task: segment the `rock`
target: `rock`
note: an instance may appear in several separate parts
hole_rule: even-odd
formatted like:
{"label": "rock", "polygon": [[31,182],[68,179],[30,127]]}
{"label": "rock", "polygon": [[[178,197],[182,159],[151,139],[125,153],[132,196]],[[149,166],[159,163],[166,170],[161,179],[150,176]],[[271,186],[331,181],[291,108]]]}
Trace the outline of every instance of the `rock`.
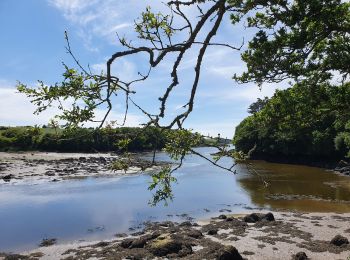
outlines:
{"label": "rock", "polygon": [[222,214],[221,216],[220,214],[218,218],[221,219],[226,219],[227,217],[227,216]]}
{"label": "rock", "polygon": [[336,235],[331,241],[330,243],[336,246],[341,246],[345,244],[349,244],[349,242],[347,238],[340,235]]}
{"label": "rock", "polygon": [[114,236],[118,238],[126,237],[129,236],[125,233],[118,233],[114,235]]}
{"label": "rock", "polygon": [[51,171],[48,171],[44,174],[47,176],[55,176],[55,173]]}
{"label": "rock", "polygon": [[241,256],[236,248],[232,246],[226,246],[222,248],[218,251],[217,258],[219,260],[243,260],[242,256]]}
{"label": "rock", "polygon": [[133,241],[133,239],[126,239],[122,241],[121,240],[120,246],[124,248],[129,248]]}
{"label": "rock", "polygon": [[266,214],[263,218],[264,219],[268,221],[275,221],[274,215],[270,212]]}
{"label": "rock", "polygon": [[250,214],[245,216],[243,220],[245,221],[243,222],[251,223],[255,223],[260,220],[260,218],[256,213],[252,213]]}
{"label": "rock", "polygon": [[191,230],[187,232],[187,235],[190,237],[197,239],[203,237],[202,231],[201,233],[199,230]]}
{"label": "rock", "polygon": [[149,251],[154,255],[160,257],[166,256],[166,255],[174,253],[179,253],[179,252],[182,248],[182,243],[173,239],[169,236],[165,235],[161,235],[163,236],[159,236],[156,240],[151,243],[149,247]]}
{"label": "rock", "polygon": [[215,235],[219,232],[218,231],[217,229],[212,229],[208,230],[207,234],[210,235]]}
{"label": "rock", "polygon": [[8,182],[12,179],[13,175],[11,174],[4,176],[3,179],[5,182]]}
{"label": "rock", "polygon": [[293,259],[291,260],[307,260],[308,258],[305,252],[299,252],[291,258]]}
{"label": "rock", "polygon": [[125,259],[130,260],[140,260],[144,259],[143,256],[139,255],[134,255],[130,256],[126,256]]}
{"label": "rock", "polygon": [[98,243],[94,246],[99,247],[105,247],[109,245],[111,243],[108,242],[102,241]]}
{"label": "rock", "polygon": [[340,168],[344,167],[349,166],[349,163],[343,160],[341,160],[340,162],[339,160],[338,167],[336,168]]}
{"label": "rock", "polygon": [[139,238],[134,240],[133,240],[129,247],[130,249],[135,248],[142,248],[146,245],[147,241],[145,238]]}
{"label": "rock", "polygon": [[248,223],[256,223],[256,222],[264,220],[269,221],[275,221],[274,215],[270,212],[266,214],[262,214],[252,213],[250,214],[245,216],[243,220]]}
{"label": "rock", "polygon": [[160,223],[159,222],[159,226],[164,227],[174,227],[174,223],[170,221],[165,221]]}
{"label": "rock", "polygon": [[46,247],[54,245],[57,241],[58,240],[54,238],[52,239],[43,239],[41,243],[38,245],[41,247]]}
{"label": "rock", "polygon": [[192,223],[190,221],[187,221],[180,223],[179,226],[184,227],[188,227],[192,226]]}
{"label": "rock", "polygon": [[227,217],[226,221],[231,222],[229,221],[233,221],[233,218],[229,217]]}
{"label": "rock", "polygon": [[106,162],[107,161],[105,157],[99,157],[99,160],[102,162]]}
{"label": "rock", "polygon": [[5,260],[23,260],[30,259],[29,256],[22,255],[18,254],[8,254],[10,255],[6,255],[4,259]]}
{"label": "rock", "polygon": [[339,169],[339,172],[342,173],[349,172],[350,170],[350,166],[345,166],[347,167],[343,167]]}

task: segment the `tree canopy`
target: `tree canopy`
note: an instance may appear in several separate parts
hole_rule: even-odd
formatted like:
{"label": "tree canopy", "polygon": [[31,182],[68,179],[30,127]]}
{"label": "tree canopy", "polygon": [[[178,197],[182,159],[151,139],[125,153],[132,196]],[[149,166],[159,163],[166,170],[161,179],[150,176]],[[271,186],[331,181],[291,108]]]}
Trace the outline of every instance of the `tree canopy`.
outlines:
{"label": "tree canopy", "polygon": [[304,82],[296,85],[288,89],[277,91],[271,99],[269,99],[263,109],[246,118],[237,126],[234,141],[236,149],[247,152],[256,144],[256,148],[252,155],[254,158],[261,158],[265,159],[307,163],[320,162],[328,163],[335,162],[350,156],[350,83],[339,86],[333,86],[327,83],[316,85],[308,85]]}

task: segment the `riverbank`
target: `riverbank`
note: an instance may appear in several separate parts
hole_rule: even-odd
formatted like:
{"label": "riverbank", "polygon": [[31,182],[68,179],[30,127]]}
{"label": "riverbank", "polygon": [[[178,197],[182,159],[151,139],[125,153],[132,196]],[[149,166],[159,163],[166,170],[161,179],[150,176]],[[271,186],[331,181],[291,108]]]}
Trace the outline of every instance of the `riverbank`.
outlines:
{"label": "riverbank", "polygon": [[37,152],[21,152],[14,153],[0,152],[0,184],[9,183],[13,184],[24,183],[38,184],[44,182],[55,182],[68,179],[92,177],[109,177],[128,175],[143,172],[152,172],[168,164],[163,162],[159,162],[155,165],[151,165],[149,161],[143,160],[134,154],[131,159],[131,167],[127,170],[112,170],[111,166],[113,162],[119,159],[118,155],[106,153],[59,153]]}
{"label": "riverbank", "polygon": [[[194,222],[185,221],[181,223],[169,222],[149,222],[143,231],[132,234],[117,234],[115,239],[91,242],[74,242],[67,244],[59,244],[40,248],[17,255],[17,258],[6,258],[10,259],[88,259],[92,258],[105,259],[151,259],[155,258],[190,259],[302,259],[303,253],[310,259],[348,259],[350,255],[350,246],[347,241],[350,237],[350,214],[277,212],[269,213],[261,211],[254,215],[249,212],[232,215],[221,215],[211,219]],[[345,238],[338,237],[334,239],[338,234]],[[4,255],[0,259],[6,259],[5,253]],[[296,258],[297,253],[301,258]]]}

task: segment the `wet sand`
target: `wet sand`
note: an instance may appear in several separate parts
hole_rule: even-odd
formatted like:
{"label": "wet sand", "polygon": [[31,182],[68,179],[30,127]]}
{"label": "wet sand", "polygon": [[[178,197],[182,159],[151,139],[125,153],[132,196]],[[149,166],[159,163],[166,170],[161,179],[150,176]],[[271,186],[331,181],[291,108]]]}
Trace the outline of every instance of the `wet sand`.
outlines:
{"label": "wet sand", "polygon": [[[228,252],[232,254],[232,245],[244,259],[291,259],[299,252],[303,252],[311,259],[350,259],[350,245],[346,244],[339,246],[334,245],[329,242],[338,234],[350,239],[350,214],[318,213],[273,212],[274,219],[262,219],[253,224],[243,217],[252,212],[245,212],[241,214],[227,215],[201,221],[177,223],[172,222],[154,223],[149,223],[143,232],[126,236],[120,233],[121,237],[110,240],[91,242],[74,242],[67,244],[59,244],[47,247],[43,247],[21,254],[33,259],[152,259],[156,258],[161,259],[167,258],[174,259],[218,259]],[[264,216],[267,212],[261,211],[259,216]],[[230,259],[241,259],[239,258],[226,258]]]}

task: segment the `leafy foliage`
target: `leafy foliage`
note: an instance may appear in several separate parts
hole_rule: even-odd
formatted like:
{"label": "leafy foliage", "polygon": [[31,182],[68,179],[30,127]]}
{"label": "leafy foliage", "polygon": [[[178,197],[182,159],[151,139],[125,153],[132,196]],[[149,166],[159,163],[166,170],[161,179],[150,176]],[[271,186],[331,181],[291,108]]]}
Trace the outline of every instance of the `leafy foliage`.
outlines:
{"label": "leafy foliage", "polygon": [[[107,127],[98,129],[86,128],[57,128],[47,127],[43,128],[35,127],[11,127],[0,131],[0,150],[34,150],[64,152],[100,152],[115,151],[120,152],[129,151],[133,152],[140,151],[150,151],[154,149],[160,150],[165,147],[166,137],[165,133],[160,133],[155,127],[150,127],[145,131],[141,128],[133,128],[129,127],[117,128],[113,128]],[[158,142],[153,142],[156,135]]]}
{"label": "leafy foliage", "polygon": [[333,86],[327,83],[315,85],[311,86],[305,83],[300,83],[286,90],[278,90],[262,110],[246,118],[237,126],[234,141],[237,150],[241,150],[246,153],[256,144],[256,149],[253,154],[254,157],[275,158],[281,157],[288,158],[301,158],[333,160],[341,159],[348,154],[349,157],[350,145],[349,139],[350,135],[350,83],[339,86]]}
{"label": "leafy foliage", "polygon": [[170,167],[164,167],[158,172],[156,172],[152,174],[152,181],[149,186],[149,190],[152,191],[152,190],[156,190],[151,201],[148,203],[153,206],[157,205],[160,201],[163,201],[167,206],[168,204],[168,200],[172,200],[173,198],[172,190],[172,186],[171,184],[177,181],[175,177],[172,176],[172,172]]}
{"label": "leafy foliage", "polygon": [[[350,26],[350,5],[349,1],[333,0],[312,0],[308,1],[300,0],[289,1],[283,0],[266,1],[268,0],[257,1],[247,0],[242,4],[242,8],[248,15],[248,26],[258,28],[258,32],[249,43],[248,49],[242,55],[242,59],[247,63],[248,71],[239,76],[235,75],[235,79],[244,82],[254,81],[260,84],[264,82],[278,82],[290,78],[297,80],[308,80],[314,82],[322,82],[333,78],[335,70],[340,76],[347,77],[349,72]],[[252,15],[248,12],[252,10],[257,10]]]}

